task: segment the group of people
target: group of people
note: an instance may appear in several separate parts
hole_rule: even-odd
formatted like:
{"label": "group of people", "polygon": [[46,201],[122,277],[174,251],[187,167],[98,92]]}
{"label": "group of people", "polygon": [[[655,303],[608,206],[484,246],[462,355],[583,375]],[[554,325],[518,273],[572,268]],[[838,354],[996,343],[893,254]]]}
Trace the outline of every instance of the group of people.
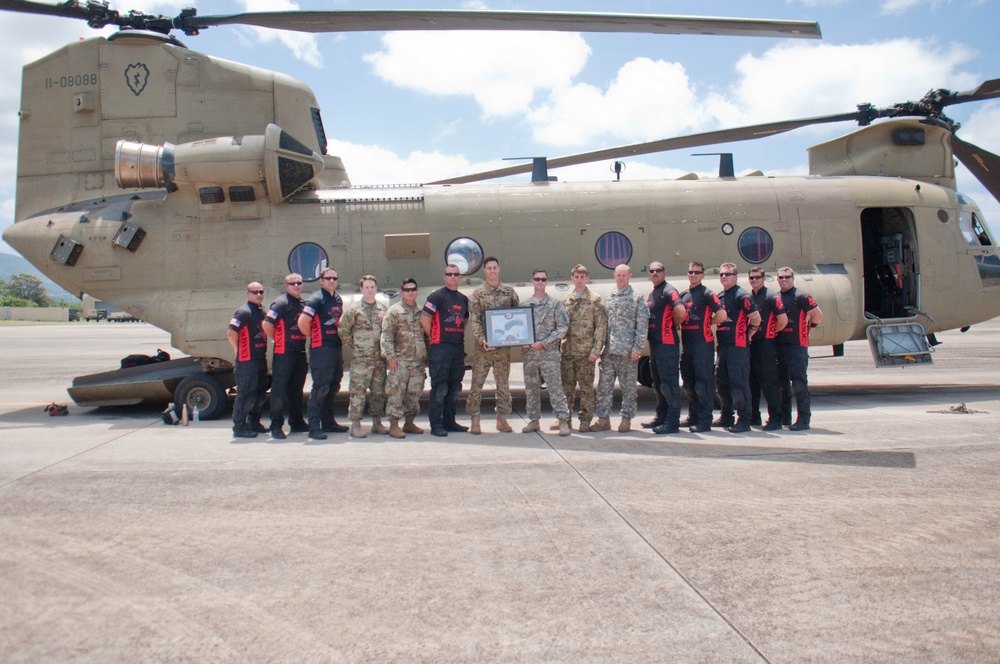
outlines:
{"label": "group of people", "polygon": [[[769,415],[764,430],[809,430],[811,413],[807,378],[809,333],[824,316],[812,297],[796,288],[791,268],[778,269],[779,292],[768,291],[763,268],[750,269],[751,293],[737,285],[737,265],[725,262],[718,273],[724,289],[716,295],[702,285],[705,269],[699,261],[688,264],[689,287],[681,293],[666,281],[663,263],[651,262],[648,271],[653,290],[646,296],[633,289],[631,268],[623,263],[614,269],[615,287],[604,297],[588,289],[589,271],[583,264],[572,268],[573,290],[558,300],[547,293],[547,270],[538,268],[532,275],[533,296],[522,302],[514,289],[500,280],[500,261],[491,255],[482,264],[486,280],[467,297],[458,288],[462,272],[454,263],[445,266],[443,287],[430,294],[422,307],[417,305],[418,283],[409,277],[401,285],[401,301],[388,308],[377,300],[378,281],[368,274],[359,281],[361,300],[346,309],[337,291],[338,271],[326,267],[320,277],[320,290],[303,301],[301,276],[293,273],[284,278],[285,291],[263,312],[264,287],[256,281],[247,285],[247,301],[231,318],[227,336],[234,350],[237,394],[233,410],[233,436],[246,439],[268,432],[273,439],[285,439],[285,414],[292,433],[306,432],[312,440],[324,440],[331,431],[363,439],[369,434],[362,425],[366,401],[371,415],[371,432],[399,438],[424,432],[414,421],[428,368],[430,376],[429,420],[432,435],[444,437],[451,432],[482,433],[482,389],[491,370],[496,384],[496,431],[509,433],[511,347],[491,345],[487,329],[487,311],[530,306],[534,323],[533,342],[521,348],[528,420],[523,433],[541,430],[541,389],[546,385],[556,420],[550,427],[562,436],[571,434],[573,406],[579,391],[578,431],[610,431],[615,382],[622,393],[618,432],[630,432],[637,409],[638,364],[647,341],[656,403],[655,418],[641,425],[657,434],[677,433],[682,425],[703,433],[717,425],[737,434],[761,424],[760,399],[764,395]],[[343,376],[343,347],[351,349],[349,427],[337,423],[332,406]],[[457,422],[457,403],[465,373],[465,327],[473,334],[471,387],[466,403],[469,427]],[[273,342],[269,428],[260,421],[267,394],[267,339]],[[303,389],[307,371],[312,373],[312,395],[304,412]],[[687,421],[680,420],[682,386],[689,401]],[[722,406],[719,418],[712,420],[716,389]],[[792,422],[792,396],[798,417]]]}

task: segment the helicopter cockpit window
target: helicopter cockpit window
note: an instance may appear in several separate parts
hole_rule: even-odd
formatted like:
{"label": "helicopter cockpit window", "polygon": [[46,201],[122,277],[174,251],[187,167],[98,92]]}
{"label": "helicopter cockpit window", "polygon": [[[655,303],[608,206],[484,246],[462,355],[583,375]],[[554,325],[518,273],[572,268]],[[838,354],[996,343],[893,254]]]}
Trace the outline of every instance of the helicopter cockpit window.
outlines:
{"label": "helicopter cockpit window", "polygon": [[482,247],[476,240],[466,237],[461,237],[452,241],[448,246],[445,252],[445,263],[457,265],[463,275],[470,275],[479,270],[483,263],[484,255]]}
{"label": "helicopter cockpit window", "polygon": [[632,259],[633,249],[631,241],[622,232],[612,231],[603,234],[597,241],[595,247],[595,255],[598,261],[603,267],[613,270],[619,265],[628,263]]}
{"label": "helicopter cockpit window", "polygon": [[774,247],[773,240],[769,233],[763,229],[758,227],[751,227],[742,232],[738,241],[738,249],[741,257],[749,263],[760,263],[764,262],[770,258]]}
{"label": "helicopter cockpit window", "polygon": [[993,242],[984,224],[980,218],[976,213],[966,210],[962,210],[959,214],[959,227],[968,245],[972,247],[985,246],[992,246]]}
{"label": "helicopter cockpit window", "polygon": [[317,280],[323,271],[328,265],[328,256],[326,252],[320,245],[308,242],[297,245],[290,253],[288,259],[289,272],[301,274],[305,281],[310,282]]}

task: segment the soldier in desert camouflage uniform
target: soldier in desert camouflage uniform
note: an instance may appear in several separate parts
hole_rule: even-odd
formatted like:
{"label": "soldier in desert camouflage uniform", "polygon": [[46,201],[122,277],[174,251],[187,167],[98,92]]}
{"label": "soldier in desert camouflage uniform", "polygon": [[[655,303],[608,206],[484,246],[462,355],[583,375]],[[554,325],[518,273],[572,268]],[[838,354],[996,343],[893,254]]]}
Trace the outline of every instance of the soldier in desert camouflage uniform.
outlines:
{"label": "soldier in desert camouflage uniform", "polygon": [[[572,269],[571,277],[574,284],[574,291],[564,296],[562,300],[570,320],[568,332],[561,345],[561,378],[568,406],[571,411],[575,400],[577,383],[580,389],[579,431],[588,433],[595,408],[595,397],[594,384],[596,365],[604,345],[607,333],[607,314],[603,299],[600,295],[589,290],[586,285],[589,281],[589,270],[580,263]],[[554,423],[549,429],[558,429],[558,423]]]}
{"label": "soldier in desert camouflage uniform", "polygon": [[524,302],[524,306],[532,306],[534,318],[535,343],[522,350],[523,369],[529,422],[521,431],[525,433],[539,431],[541,412],[541,382],[544,378],[549,390],[549,396],[555,414],[559,421],[559,436],[570,435],[569,422],[569,412],[561,379],[559,346],[568,329],[569,317],[563,304],[546,294],[547,274],[544,269],[536,269],[532,276],[534,295]]}
{"label": "soldier in desert camouflage uniform", "polygon": [[634,291],[629,284],[632,273],[627,264],[616,266],[614,274],[617,287],[605,296],[608,321],[608,338],[600,361],[600,375],[597,394],[597,422],[591,427],[591,431],[611,430],[610,414],[615,383],[616,377],[622,389],[621,421],[617,431],[624,433],[631,429],[631,420],[637,412],[637,393],[636,388],[638,361],[646,341],[648,326],[649,310],[644,296]]}
{"label": "soldier in desert camouflage uniform", "polygon": [[390,431],[380,422],[385,406],[386,364],[381,354],[380,345],[383,319],[386,313],[386,306],[376,301],[377,281],[373,275],[364,275],[360,281],[362,299],[344,313],[339,324],[340,335],[345,345],[352,349],[353,357],[350,372],[350,391],[349,418],[352,422],[350,436],[360,438],[366,437],[367,433],[361,426],[367,392],[370,392],[370,409],[372,417],[372,433],[386,434]]}
{"label": "soldier in desert camouflage uniform", "polygon": [[[415,279],[407,278],[402,283],[402,301],[391,306],[383,321],[381,344],[382,355],[387,360],[388,370],[386,389],[388,400],[387,413],[390,418],[389,434],[394,438],[405,438],[406,433],[420,434],[424,432],[413,421],[419,410],[419,399],[424,387],[427,358],[427,342],[420,323],[421,309],[416,303],[418,286]],[[405,425],[400,429],[399,420],[405,416]]]}
{"label": "soldier in desert camouflage uniform", "polygon": [[471,386],[466,405],[466,411],[471,417],[470,434],[480,434],[481,398],[483,386],[492,368],[496,387],[496,401],[497,431],[502,432],[512,432],[511,428],[506,419],[512,408],[509,380],[511,357],[511,348],[495,348],[487,346],[485,334],[485,311],[489,309],[517,307],[520,301],[513,288],[500,282],[500,266],[497,257],[490,256],[485,259],[483,269],[486,275],[486,282],[475,289],[469,299],[469,324],[475,339],[471,355],[472,377]]}

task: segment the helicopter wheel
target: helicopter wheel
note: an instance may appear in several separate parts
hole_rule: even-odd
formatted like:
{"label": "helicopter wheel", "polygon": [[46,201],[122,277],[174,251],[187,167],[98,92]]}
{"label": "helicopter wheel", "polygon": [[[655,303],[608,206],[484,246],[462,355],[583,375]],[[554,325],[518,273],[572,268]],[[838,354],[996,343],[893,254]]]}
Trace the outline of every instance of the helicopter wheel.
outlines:
{"label": "helicopter wheel", "polygon": [[177,411],[186,403],[190,415],[197,405],[200,419],[205,420],[212,420],[220,418],[228,405],[228,399],[225,387],[214,375],[206,373],[189,375],[181,381],[175,391],[175,401]]}

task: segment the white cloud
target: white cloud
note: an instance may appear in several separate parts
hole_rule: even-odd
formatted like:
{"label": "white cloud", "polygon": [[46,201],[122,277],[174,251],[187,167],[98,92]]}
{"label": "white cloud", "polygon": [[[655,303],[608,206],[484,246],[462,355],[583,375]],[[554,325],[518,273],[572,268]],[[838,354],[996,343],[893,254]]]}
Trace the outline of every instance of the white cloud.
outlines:
{"label": "white cloud", "polygon": [[[320,69],[323,65],[323,59],[318,47],[316,36],[312,34],[299,32],[274,30],[252,26],[245,26],[238,31],[239,39],[247,45],[270,44],[278,41],[287,48],[296,59]],[[299,4],[286,0],[243,0],[243,4],[247,12],[287,11],[299,9]]]}
{"label": "white cloud", "polygon": [[932,9],[939,7],[943,3],[939,0],[883,0],[880,4],[880,10],[883,14],[894,15],[900,15],[905,13],[919,5],[924,4],[930,5]]}
{"label": "white cloud", "polygon": [[436,96],[460,95],[474,97],[485,116],[507,116],[524,112],[530,105],[537,91],[567,87],[586,63],[591,51],[581,35],[573,33],[519,33],[515,35],[489,32],[459,31],[440,33],[394,32],[382,37],[383,50],[363,56],[379,77],[397,86]]}
{"label": "white cloud", "polygon": [[510,164],[499,160],[474,164],[462,155],[447,155],[436,152],[415,151],[406,156],[401,156],[385,148],[374,145],[362,145],[345,141],[329,140],[327,153],[341,157],[353,184],[408,184],[431,181],[464,174],[503,167]]}

